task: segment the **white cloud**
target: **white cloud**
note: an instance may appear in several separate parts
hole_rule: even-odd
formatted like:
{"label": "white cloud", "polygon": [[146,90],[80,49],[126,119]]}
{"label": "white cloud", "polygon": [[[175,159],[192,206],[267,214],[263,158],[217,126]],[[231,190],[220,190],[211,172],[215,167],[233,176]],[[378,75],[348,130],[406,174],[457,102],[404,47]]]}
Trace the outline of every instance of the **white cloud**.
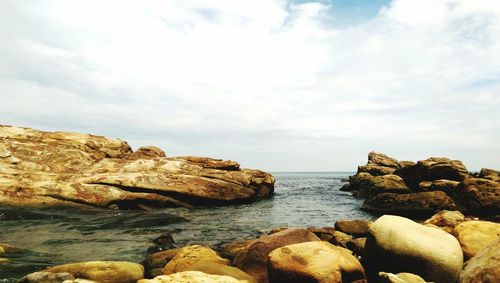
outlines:
{"label": "white cloud", "polygon": [[134,145],[157,144],[173,155],[198,154],[237,159],[245,166],[274,170],[350,170],[363,161],[369,149],[383,151],[403,159],[417,159],[435,155],[445,155],[463,160],[472,170],[485,166],[500,168],[500,55],[500,5],[493,1],[421,0],[394,0],[374,17],[357,24],[338,26],[339,17],[334,6],[318,3],[295,4],[284,1],[203,1],[38,1],[30,5],[22,5],[16,1],[2,1],[0,9],[0,96],[3,107],[0,111],[0,118],[3,123],[57,130],[86,131],[124,138]]}

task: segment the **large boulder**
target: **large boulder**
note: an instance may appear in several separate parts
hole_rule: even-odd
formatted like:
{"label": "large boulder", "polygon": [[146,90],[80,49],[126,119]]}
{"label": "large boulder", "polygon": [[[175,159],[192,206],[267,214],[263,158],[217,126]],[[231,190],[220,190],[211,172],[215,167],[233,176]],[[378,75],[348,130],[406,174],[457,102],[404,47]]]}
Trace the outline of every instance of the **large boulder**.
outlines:
{"label": "large boulder", "polygon": [[383,193],[365,201],[362,208],[366,210],[379,212],[418,217],[431,215],[441,210],[456,210],[457,207],[452,199],[442,191],[432,191],[430,192],[425,192],[405,194]]}
{"label": "large boulder", "polygon": [[208,274],[203,272],[197,271],[185,271],[168,275],[164,275],[158,276],[153,279],[143,279],[136,282],[139,283],[252,283],[245,280],[239,280],[235,278],[227,276],[216,275]]}
{"label": "large boulder", "polygon": [[394,175],[373,176],[368,173],[359,173],[352,177],[349,186],[349,190],[357,190],[356,195],[364,197],[370,197],[382,193],[411,193],[410,189],[406,185],[401,177]]}
{"label": "large boulder", "polygon": [[462,222],[454,228],[453,233],[460,243],[461,244],[465,259],[469,259],[475,255],[481,250],[496,240],[500,238],[500,224],[492,222],[486,221],[480,221],[472,220]]}
{"label": "large boulder", "polygon": [[463,209],[472,213],[495,215],[496,214],[500,214],[500,183],[488,179],[478,178],[468,178],[461,183],[457,188],[454,197],[456,201]]}
{"label": "large boulder", "polygon": [[260,283],[268,283],[268,254],[272,251],[283,246],[297,243],[313,241],[321,241],[318,237],[312,233],[304,229],[294,228],[290,228],[268,235],[266,235],[254,240],[241,250],[239,252],[233,261],[233,265],[253,277]]}
{"label": "large boulder", "polygon": [[168,275],[173,273],[185,271],[191,266],[196,263],[201,261],[208,262],[216,263],[218,264],[229,265],[229,260],[222,258],[214,251],[211,248],[198,245],[194,245],[181,248],[171,260],[167,263],[163,269],[163,273]]}
{"label": "large boulder", "polygon": [[155,147],[145,147],[133,152],[128,144],[121,140],[86,134],[59,132],[45,132],[27,128],[0,126],[0,204],[20,206],[91,206],[121,208],[140,208],[144,207],[220,205],[253,201],[262,197],[270,196],[273,192],[275,179],[272,175],[258,170],[240,169],[239,164],[233,161],[199,157],[166,157],[163,151]]}
{"label": "large boulder", "polygon": [[404,217],[385,215],[376,220],[371,226],[369,235],[364,249],[367,270],[371,278],[376,278],[378,272],[382,271],[395,273],[404,272],[416,274],[420,276],[427,281],[439,283],[455,282],[457,279],[462,268],[463,260],[462,251],[459,242],[451,235],[438,229],[424,226]]}
{"label": "large boulder", "polygon": [[366,282],[364,270],[359,261],[353,256],[351,251],[340,247],[335,246],[323,241],[308,242],[289,245],[276,249],[269,254],[269,282],[274,283],[298,283],[307,282],[330,283],[353,282]]}
{"label": "large boulder", "polygon": [[444,210],[437,213],[430,218],[424,221],[424,225],[430,226],[437,227],[451,234],[453,230],[457,225],[465,220],[465,216],[459,211],[454,211]]}
{"label": "large boulder", "polygon": [[422,191],[442,191],[451,196],[455,193],[456,189],[460,183],[460,182],[456,181],[441,179],[440,180],[428,181],[423,181],[419,183],[419,189]]}
{"label": "large boulder", "polygon": [[431,181],[443,179],[455,181],[461,181],[469,176],[467,169],[460,160],[453,160],[446,158],[431,157],[431,158],[425,160],[419,161],[413,166],[408,166],[397,169],[394,174],[401,176],[405,181],[408,186],[414,190],[418,190],[420,181]]}
{"label": "large boulder", "polygon": [[462,283],[495,283],[500,282],[500,237],[493,242],[485,248],[478,252],[475,256],[468,260],[464,266],[463,270],[460,275],[459,282]]}
{"label": "large boulder", "polygon": [[59,273],[68,273],[79,278],[92,280],[103,283],[134,283],[138,280],[144,278],[144,267],[139,264],[129,262],[107,261],[93,261],[87,262],[73,263],[55,266],[44,270],[44,272]]}
{"label": "large boulder", "polygon": [[336,229],[347,234],[355,236],[366,236],[368,233],[370,225],[374,222],[367,220],[340,220],[335,222],[335,229]]}

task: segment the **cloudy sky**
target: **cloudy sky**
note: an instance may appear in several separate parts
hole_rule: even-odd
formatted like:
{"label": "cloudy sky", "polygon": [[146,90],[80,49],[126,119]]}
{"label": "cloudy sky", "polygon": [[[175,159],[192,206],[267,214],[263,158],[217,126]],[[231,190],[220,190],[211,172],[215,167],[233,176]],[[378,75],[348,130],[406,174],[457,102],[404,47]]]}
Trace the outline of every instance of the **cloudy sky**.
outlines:
{"label": "cloudy sky", "polygon": [[352,171],[365,162],[370,150],[384,152],[399,159],[416,160],[434,156],[446,156],[461,160],[472,170],[488,167],[500,169],[500,1],[484,0],[390,0],[274,1],[269,0],[125,1],[34,1],[0,0],[0,123],[49,130],[60,130],[99,134],[126,140],[135,148],[144,145],[158,145],[169,155],[198,155],[237,160],[244,166],[273,171]]}

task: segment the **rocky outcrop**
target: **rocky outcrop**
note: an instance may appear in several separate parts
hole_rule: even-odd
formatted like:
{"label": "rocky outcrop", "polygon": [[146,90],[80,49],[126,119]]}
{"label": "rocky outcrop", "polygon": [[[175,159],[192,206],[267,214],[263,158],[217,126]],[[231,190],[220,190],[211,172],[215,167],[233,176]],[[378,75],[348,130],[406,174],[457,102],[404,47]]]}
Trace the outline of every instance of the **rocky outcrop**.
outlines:
{"label": "rocky outcrop", "polygon": [[43,272],[58,273],[68,273],[79,278],[92,280],[103,283],[134,283],[138,280],[144,278],[144,267],[138,264],[129,262],[107,261],[93,261],[91,262],[84,262],[67,264],[55,266],[54,267],[43,270]]}
{"label": "rocky outcrop", "polygon": [[214,251],[210,248],[197,245],[182,247],[171,260],[167,263],[163,269],[163,274],[167,274],[166,275],[174,273],[188,270],[192,265],[201,261],[215,263],[225,265],[229,265],[229,260],[222,258]]}
{"label": "rocky outcrop", "polygon": [[365,277],[364,270],[360,263],[352,254],[350,250],[335,246],[323,241],[308,242],[289,245],[276,249],[269,254],[269,282],[276,283],[292,283],[307,282],[330,283],[353,282],[367,282]]}
{"label": "rocky outcrop", "polygon": [[358,173],[368,173],[374,176],[380,176],[384,175],[391,174],[397,169],[403,166],[395,159],[384,154],[375,152],[370,152],[368,155],[368,161],[366,165],[358,167]]}
{"label": "rocky outcrop", "polygon": [[471,221],[465,221],[459,224],[454,228],[453,233],[460,243],[466,260],[474,256],[481,250],[496,240],[500,238],[500,224],[492,222],[486,221],[477,221],[473,220]]}
{"label": "rocky outcrop", "polygon": [[409,193],[411,192],[404,182],[402,178],[396,175],[373,176],[368,173],[359,173],[352,177],[349,186],[349,190],[355,190],[357,196],[366,197],[371,197],[378,194],[383,193]]}
{"label": "rocky outcrop", "polygon": [[437,213],[430,218],[425,221],[424,225],[428,226],[437,227],[441,229],[446,232],[451,233],[457,225],[465,220],[465,216],[461,212],[457,211],[452,211],[444,210]]}
{"label": "rocky outcrop", "polygon": [[382,271],[395,273],[404,272],[416,274],[420,276],[427,281],[440,283],[455,282],[457,279],[462,268],[463,260],[462,251],[459,242],[451,235],[441,230],[425,226],[403,217],[388,215],[384,215],[376,220],[371,226],[369,235],[364,249],[367,270],[372,278],[376,278],[378,273]]}
{"label": "rocky outcrop", "polygon": [[145,279],[137,281],[137,283],[251,283],[245,280],[239,280],[229,276],[213,275],[197,271],[186,271],[167,275],[163,275],[156,277],[153,279]]}
{"label": "rocky outcrop", "polygon": [[285,229],[285,230],[268,235],[266,235],[254,240],[239,252],[233,261],[233,266],[237,267],[256,279],[260,283],[268,283],[268,254],[272,251],[283,246],[297,243],[313,241],[320,241],[320,239],[312,233],[304,229],[295,228]]}
{"label": "rocky outcrop", "polygon": [[495,214],[500,214],[500,183],[491,180],[480,178],[468,178],[461,183],[457,188],[454,197],[463,210],[473,213],[494,215]]}
{"label": "rocky outcrop", "polygon": [[456,181],[441,179],[440,180],[430,181],[423,181],[419,183],[419,189],[422,191],[442,191],[451,196],[455,193],[456,189],[460,183],[460,182]]}
{"label": "rocky outcrop", "polygon": [[383,193],[365,201],[362,208],[369,211],[375,211],[383,213],[397,214],[415,217],[428,216],[433,214],[441,210],[455,210],[457,207],[452,199],[442,191],[433,191],[429,192],[425,192],[405,194]]}
{"label": "rocky outcrop", "polygon": [[485,248],[478,252],[476,255],[466,262],[462,272],[460,274],[459,283],[493,283],[500,282],[500,237],[493,242]]}
{"label": "rocky outcrop", "polygon": [[492,169],[482,168],[479,175],[480,178],[488,179],[493,181],[500,182],[500,171],[494,170]]}
{"label": "rocky outcrop", "polygon": [[44,132],[31,129],[6,126],[0,126],[0,204],[28,206],[86,206],[132,208],[140,207],[218,205],[252,201],[261,197],[267,197],[273,193],[274,179],[272,175],[258,170],[240,169],[238,162],[198,157],[166,157],[164,152],[155,147],[142,147],[134,153],[126,142],[99,136],[75,133],[59,132]]}

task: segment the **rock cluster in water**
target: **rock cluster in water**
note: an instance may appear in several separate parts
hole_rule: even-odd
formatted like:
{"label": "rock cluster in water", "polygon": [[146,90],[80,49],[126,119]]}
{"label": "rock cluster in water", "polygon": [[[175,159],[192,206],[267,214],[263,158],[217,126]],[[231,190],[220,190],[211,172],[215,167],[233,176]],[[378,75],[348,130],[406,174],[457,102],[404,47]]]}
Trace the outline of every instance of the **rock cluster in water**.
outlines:
{"label": "rock cluster in water", "polygon": [[470,214],[494,216],[500,214],[500,172],[490,169],[482,169],[479,174],[470,174],[461,161],[434,157],[416,162],[406,161],[399,161],[382,153],[370,152],[368,156],[368,164],[359,167],[356,175],[350,177],[350,183],[344,186],[341,190],[352,191],[358,196],[366,198],[363,209],[379,212],[414,216],[429,215],[441,210],[458,210]]}
{"label": "rock cluster in water", "polygon": [[168,206],[177,206],[222,205],[256,200],[260,197],[267,197],[273,194],[275,178],[271,175],[258,170],[241,169],[237,162],[208,158],[187,156],[183,157],[167,157],[163,151],[154,146],[142,147],[135,151],[124,141],[94,135],[63,132],[45,132],[27,128],[0,126],[0,204],[23,206],[88,206],[122,208],[144,208]]}

